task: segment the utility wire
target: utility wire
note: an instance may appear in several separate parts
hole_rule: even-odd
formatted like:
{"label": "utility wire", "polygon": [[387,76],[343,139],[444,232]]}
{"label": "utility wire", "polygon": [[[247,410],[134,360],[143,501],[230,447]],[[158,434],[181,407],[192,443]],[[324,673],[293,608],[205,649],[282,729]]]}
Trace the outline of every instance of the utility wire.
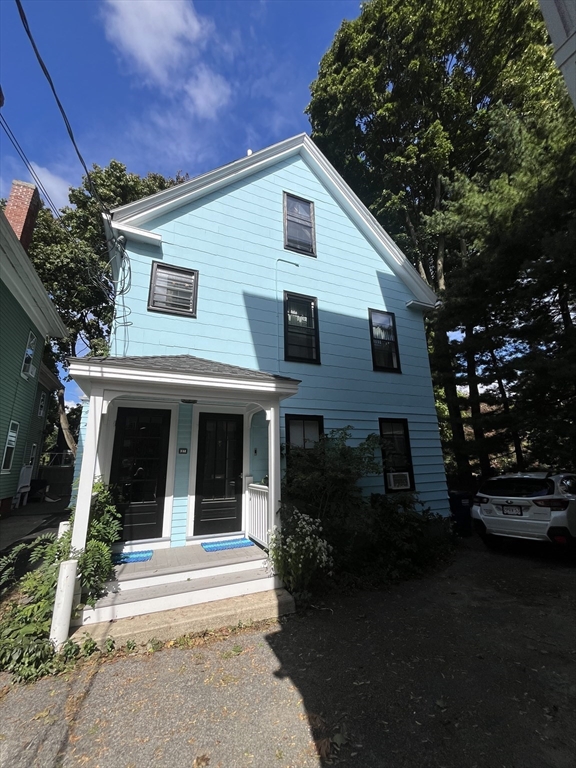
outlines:
{"label": "utility wire", "polygon": [[30,29],[28,21],[20,0],[15,0],[23,26],[32,46],[41,68],[49,84],[66,127],[69,136],[81,164],[86,174],[91,194],[103,212],[110,217],[110,212],[108,208],[102,201],[92,180],[90,173],[77,145],[72,129],[71,125],[61,102],[56,91],[53,81],[47,68],[40,54]]}
{"label": "utility wire", "polygon": [[0,124],[13,146],[25,165],[30,174],[39,188],[48,205],[55,217],[61,220],[60,212],[48,193],[41,180],[15,136],[3,115],[0,113]]}

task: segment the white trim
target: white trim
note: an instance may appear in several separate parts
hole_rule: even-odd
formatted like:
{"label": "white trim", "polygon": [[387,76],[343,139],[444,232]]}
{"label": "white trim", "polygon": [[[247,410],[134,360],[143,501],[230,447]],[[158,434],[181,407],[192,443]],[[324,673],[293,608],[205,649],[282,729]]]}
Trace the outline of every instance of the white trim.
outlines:
{"label": "white trim", "polygon": [[415,299],[429,308],[433,308],[437,298],[435,294],[411,264],[405,255],[331,164],[306,134],[300,134],[177,186],[113,210],[114,226],[129,225],[137,229],[144,224],[249,176],[257,173],[290,157],[300,155],[313,172],[332,194],[392,270],[405,284],[414,295]]}
{"label": "white trim", "polygon": [[71,360],[69,369],[72,377],[76,379],[84,392],[95,384],[105,385],[127,383],[131,384],[130,392],[134,393],[139,387],[144,392],[150,392],[142,387],[147,384],[153,386],[160,397],[163,393],[161,389],[162,385],[169,387],[185,387],[184,393],[177,391],[191,399],[201,394],[206,397],[208,390],[216,396],[229,396],[233,393],[246,393],[246,400],[249,393],[256,394],[279,394],[290,396],[297,393],[299,381],[281,380],[257,380],[220,376],[213,376],[139,368],[134,368],[100,364],[93,358]]}
{"label": "white trim", "polygon": [[[118,407],[161,410],[167,410],[171,412],[165,496],[164,501],[162,532],[162,540],[170,540],[171,533],[174,496],[174,489],[177,443],[178,421],[178,404],[159,401],[137,401],[120,399],[116,397],[109,404],[103,431],[105,431],[102,441],[105,447],[102,451],[104,459],[101,469],[103,478],[109,483]],[[137,545],[137,549],[130,548],[122,551],[141,551],[147,549],[163,548],[151,545],[158,540],[150,540],[150,546],[140,546],[140,541],[131,542],[128,546]],[[112,393],[105,391],[105,399]]]}
{"label": "white trim", "polygon": [[132,240],[145,243],[150,243],[158,246],[162,244],[162,237],[160,234],[152,232],[136,227],[109,220],[107,216],[105,216],[115,236],[123,235],[128,237]]}
{"label": "white trim", "polygon": [[[186,539],[194,536],[195,496],[197,472],[198,439],[199,431],[199,413],[217,413],[243,415],[243,456],[242,460],[243,476],[249,471],[249,442],[247,452],[246,448],[247,416],[245,406],[223,406],[204,404],[195,404],[193,409],[192,420],[190,456],[187,519]],[[242,493],[242,509],[241,530],[244,531],[245,507],[245,494]],[[194,537],[200,541],[207,537]]]}
{"label": "white trim", "polygon": [[5,216],[4,212],[0,212],[0,245],[2,256],[2,280],[36,327],[42,336],[63,337],[67,336],[68,332],[59,316],[30,260]]}

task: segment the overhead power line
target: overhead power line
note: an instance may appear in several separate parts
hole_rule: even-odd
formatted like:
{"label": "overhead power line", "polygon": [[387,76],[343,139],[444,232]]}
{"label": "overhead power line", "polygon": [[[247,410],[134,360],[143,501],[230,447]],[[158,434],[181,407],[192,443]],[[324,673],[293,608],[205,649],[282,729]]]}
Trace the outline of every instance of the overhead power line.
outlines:
{"label": "overhead power line", "polygon": [[35,170],[15,136],[3,115],[0,113],[0,124],[5,132],[16,151],[22,160],[52,212],[56,218],[61,219],[60,211],[49,195],[38,174]]}
{"label": "overhead power line", "polygon": [[40,54],[29,25],[26,15],[22,6],[21,0],[15,0],[24,29],[29,39],[40,66],[48,82],[53,94],[67,130],[69,136],[81,164],[86,174],[90,192],[104,214],[109,216],[110,212],[107,206],[103,203],[93,182],[90,173],[76,142],[72,128],[63,106],[58,96],[55,86],[48,70]]}

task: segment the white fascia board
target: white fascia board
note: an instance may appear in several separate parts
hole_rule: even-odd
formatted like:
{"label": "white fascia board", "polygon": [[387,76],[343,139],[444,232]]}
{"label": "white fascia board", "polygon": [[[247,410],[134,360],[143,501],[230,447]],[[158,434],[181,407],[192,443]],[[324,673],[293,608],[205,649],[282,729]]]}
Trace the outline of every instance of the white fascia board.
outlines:
{"label": "white fascia board", "polygon": [[[94,385],[111,387],[117,389],[123,389],[122,384],[131,385],[146,385],[149,391],[151,386],[159,389],[166,388],[180,388],[189,392],[191,388],[208,393],[214,391],[242,394],[261,395],[281,395],[290,396],[297,393],[299,384],[288,382],[275,382],[248,380],[200,375],[154,371],[150,370],[103,366],[96,363],[81,362],[70,363],[70,375],[77,380],[83,390],[88,391]],[[128,392],[131,386],[126,386]]]}
{"label": "white fascia board", "polygon": [[4,214],[0,212],[1,272],[2,280],[42,335],[54,338],[62,338],[68,336],[68,331],[56,310],[30,260]]}
{"label": "white fascia board", "polygon": [[160,234],[146,230],[120,222],[112,220],[110,224],[113,234],[117,237],[123,234],[128,239],[140,242],[147,243],[158,246],[162,244],[162,237]]}
{"label": "white fascia board", "polygon": [[397,276],[401,279],[414,295],[419,304],[428,309],[433,309],[437,300],[436,294],[419,275],[405,255],[372,214],[311,140],[303,141],[302,156],[313,172],[317,174],[365,236],[381,255]]}
{"label": "white fascia board", "polygon": [[200,198],[262,170],[298,153],[306,139],[310,141],[306,134],[300,134],[245,157],[176,186],[160,192],[143,199],[112,210],[113,222],[118,225],[124,222],[136,227]]}

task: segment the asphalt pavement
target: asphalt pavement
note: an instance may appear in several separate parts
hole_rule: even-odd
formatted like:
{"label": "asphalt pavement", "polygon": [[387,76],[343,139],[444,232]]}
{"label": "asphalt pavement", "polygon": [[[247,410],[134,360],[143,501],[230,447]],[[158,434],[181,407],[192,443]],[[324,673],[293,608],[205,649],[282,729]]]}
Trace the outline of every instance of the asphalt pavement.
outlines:
{"label": "asphalt pavement", "polygon": [[0,766],[8,768],[146,768],[300,768],[333,765],[349,768],[573,768],[576,763],[576,651],[576,566],[572,560],[545,548],[521,544],[490,553],[476,540],[465,540],[452,564],[431,576],[382,591],[335,595],[284,621],[194,641],[191,645],[90,659],[70,673],[26,686],[12,686],[7,675],[0,675]]}

